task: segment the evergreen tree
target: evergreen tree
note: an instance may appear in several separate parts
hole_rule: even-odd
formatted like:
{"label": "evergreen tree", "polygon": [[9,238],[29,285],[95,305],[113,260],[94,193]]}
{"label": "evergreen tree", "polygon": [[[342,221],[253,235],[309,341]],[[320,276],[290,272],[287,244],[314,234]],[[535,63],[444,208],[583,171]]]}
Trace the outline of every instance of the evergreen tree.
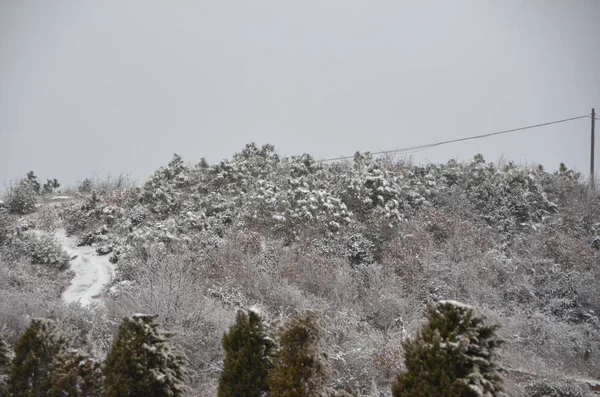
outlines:
{"label": "evergreen tree", "polygon": [[155,321],[157,316],[137,314],[125,318],[119,329],[117,337],[105,361],[104,374],[104,397],[175,397],[184,395],[188,390],[184,382],[187,374],[187,359],[181,350],[172,343],[171,339],[172,335],[160,329]]}
{"label": "evergreen tree", "polygon": [[48,393],[49,397],[99,397],[101,394],[102,380],[102,372],[100,363],[87,354],[76,349],[68,349],[59,353],[54,362],[51,378],[51,391]]}
{"label": "evergreen tree", "polygon": [[14,353],[9,344],[7,343],[5,334],[0,329],[0,397],[8,395],[8,380],[11,368],[13,357],[14,359]]}
{"label": "evergreen tree", "polygon": [[14,397],[31,397],[46,396],[51,387],[50,380],[53,361],[66,341],[57,334],[54,322],[44,319],[34,319],[18,340],[15,349],[15,357],[13,361],[10,380],[9,391],[10,395]]}
{"label": "evergreen tree", "polygon": [[268,331],[260,315],[251,309],[248,313],[240,310],[236,316],[236,322],[224,336],[222,342],[225,353],[225,357],[219,381],[218,397],[259,397],[268,391],[267,377],[269,370],[272,366],[272,356],[274,352],[275,344]]}
{"label": "evergreen tree", "polygon": [[307,311],[294,313],[283,325],[278,332],[279,348],[275,356],[274,367],[271,371],[268,379],[271,397],[309,397],[324,395],[327,391],[326,384],[330,375],[327,360],[323,345],[325,336],[324,319],[321,313],[314,311]]}
{"label": "evergreen tree", "polygon": [[56,191],[60,186],[60,184],[56,178],[52,179],[47,179],[46,183],[43,185],[42,189],[43,193],[48,194],[50,194]]}
{"label": "evergreen tree", "polygon": [[448,397],[503,396],[500,375],[501,370],[495,362],[497,357],[496,350],[503,342],[496,337],[497,326],[485,326],[483,317],[478,317],[470,306],[451,301],[441,301],[428,307],[428,322],[417,339],[404,342],[406,371],[400,374],[392,387],[393,396]]}
{"label": "evergreen tree", "polygon": [[35,193],[39,194],[40,192],[40,187],[41,187],[36,175],[35,175],[33,171],[29,171],[26,176],[26,183],[30,185],[34,191]]}

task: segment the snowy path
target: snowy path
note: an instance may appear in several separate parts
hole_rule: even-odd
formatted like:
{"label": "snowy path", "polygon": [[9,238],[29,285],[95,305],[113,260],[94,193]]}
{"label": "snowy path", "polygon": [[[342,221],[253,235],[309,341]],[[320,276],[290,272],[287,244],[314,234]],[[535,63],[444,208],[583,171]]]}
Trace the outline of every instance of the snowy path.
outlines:
{"label": "snowy path", "polygon": [[70,263],[70,270],[74,272],[75,276],[68,287],[63,294],[63,299],[68,303],[76,302],[85,307],[95,302],[99,302],[99,298],[105,286],[112,281],[115,276],[115,265],[109,262],[108,255],[102,256],[97,255],[94,248],[89,246],[78,247],[76,238],[66,236],[66,232],[61,228],[54,234],[63,247],[66,252],[72,257],[76,256]]}

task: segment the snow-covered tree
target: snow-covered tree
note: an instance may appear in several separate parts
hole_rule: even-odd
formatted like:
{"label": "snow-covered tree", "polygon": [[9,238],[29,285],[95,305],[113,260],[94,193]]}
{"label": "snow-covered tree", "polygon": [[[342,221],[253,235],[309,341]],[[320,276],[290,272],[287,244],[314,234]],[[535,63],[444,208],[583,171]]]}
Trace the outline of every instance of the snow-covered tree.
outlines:
{"label": "snow-covered tree", "polygon": [[275,397],[309,397],[322,395],[327,392],[327,384],[330,374],[327,356],[324,350],[325,329],[323,314],[317,311],[305,311],[292,314],[278,331],[278,350],[275,356],[274,366],[269,375],[270,396]]}
{"label": "snow-covered tree", "polygon": [[33,171],[29,171],[26,176],[26,179],[23,181],[30,185],[31,185],[35,193],[39,194],[41,186],[36,176]]}
{"label": "snow-covered tree", "polygon": [[181,209],[181,190],[189,185],[189,181],[188,177],[189,169],[184,163],[182,157],[178,154],[174,154],[173,158],[167,167],[162,167],[154,173],[141,189],[140,201],[159,217],[165,217],[171,214],[175,213]]}
{"label": "snow-covered tree", "polygon": [[46,194],[50,194],[55,192],[60,186],[60,184],[56,178],[52,178],[54,179],[47,179],[46,183],[43,186],[43,193]]}
{"label": "snow-covered tree", "polygon": [[102,386],[102,371],[100,362],[96,360],[84,352],[76,349],[65,349],[56,356],[53,364],[51,380],[51,388],[48,394],[49,397],[97,397],[101,396]]}
{"label": "snow-covered tree", "polygon": [[10,395],[15,397],[46,396],[51,387],[51,378],[53,361],[66,342],[58,333],[54,322],[46,319],[34,319],[18,340],[15,347],[15,357],[12,365],[9,389]]}
{"label": "snow-covered tree", "polygon": [[237,396],[256,397],[263,396],[268,390],[267,378],[269,370],[272,366],[272,358],[274,351],[275,343],[270,334],[268,327],[259,313],[254,310],[245,311],[239,310],[236,316],[236,322],[224,336],[222,341],[225,352],[225,357],[219,381],[218,397],[233,397]]}
{"label": "snow-covered tree", "polygon": [[6,198],[6,206],[10,214],[22,215],[34,212],[36,208],[37,198],[37,194],[33,185],[26,179],[22,179],[19,183],[9,186]]}
{"label": "snow-covered tree", "polygon": [[182,351],[171,341],[172,335],[159,328],[154,315],[137,314],[125,318],[119,329],[117,337],[105,361],[104,374],[104,397],[135,397],[139,396],[160,397],[172,397],[183,396],[187,391],[186,381],[187,369],[187,359]]}
{"label": "snow-covered tree", "polygon": [[497,349],[503,342],[496,336],[497,326],[484,324],[484,319],[476,315],[472,307],[453,301],[441,301],[430,306],[428,310],[428,321],[417,338],[404,343],[406,372],[399,374],[392,388],[394,397],[423,396],[456,397],[485,397],[503,396],[501,370],[497,363]]}

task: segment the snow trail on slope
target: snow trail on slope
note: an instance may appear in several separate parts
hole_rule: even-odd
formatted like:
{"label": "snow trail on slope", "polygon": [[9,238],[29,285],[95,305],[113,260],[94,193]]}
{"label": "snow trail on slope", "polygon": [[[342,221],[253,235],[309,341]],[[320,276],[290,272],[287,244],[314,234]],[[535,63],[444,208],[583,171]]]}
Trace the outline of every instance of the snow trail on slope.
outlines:
{"label": "snow trail on slope", "polygon": [[68,237],[64,229],[59,229],[54,233],[57,239],[70,257],[77,256],[70,261],[70,270],[74,272],[75,276],[72,280],[70,286],[63,292],[63,300],[68,303],[72,303],[76,302],[85,307],[95,302],[99,302],[99,298],[105,286],[111,282],[115,276],[115,265],[109,262],[108,255],[102,256],[97,255],[94,248],[89,246],[78,247],[76,238]]}

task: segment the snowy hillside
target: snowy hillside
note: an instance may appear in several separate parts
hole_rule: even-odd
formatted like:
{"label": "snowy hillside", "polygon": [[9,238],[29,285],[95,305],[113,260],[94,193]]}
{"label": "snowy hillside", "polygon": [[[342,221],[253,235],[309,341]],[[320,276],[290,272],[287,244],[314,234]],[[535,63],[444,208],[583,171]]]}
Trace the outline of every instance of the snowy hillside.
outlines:
{"label": "snowy hillside", "polygon": [[478,155],[470,161],[417,166],[404,161],[358,153],[348,162],[318,163],[309,155],[281,157],[272,146],[250,144],[230,159],[214,164],[187,164],[178,155],[139,186],[84,181],[56,201],[28,189],[28,179],[8,192],[0,211],[0,327],[13,345],[33,317],[54,319],[75,348],[101,361],[107,356],[122,318],[138,313],[154,314],[188,356],[190,395],[215,396],[223,361],[221,339],[235,320],[237,310],[257,306],[276,324],[297,310],[318,309],[325,314],[327,362],[331,369],[330,387],[360,395],[391,395],[391,384],[404,367],[403,340],[416,337],[424,322],[427,305],[442,300],[465,302],[498,328],[498,334],[506,341],[499,352],[507,394],[517,396],[540,396],[550,386],[557,390],[574,390],[584,396],[600,376],[600,215],[599,198],[576,173],[563,166],[557,171],[488,162]]}

